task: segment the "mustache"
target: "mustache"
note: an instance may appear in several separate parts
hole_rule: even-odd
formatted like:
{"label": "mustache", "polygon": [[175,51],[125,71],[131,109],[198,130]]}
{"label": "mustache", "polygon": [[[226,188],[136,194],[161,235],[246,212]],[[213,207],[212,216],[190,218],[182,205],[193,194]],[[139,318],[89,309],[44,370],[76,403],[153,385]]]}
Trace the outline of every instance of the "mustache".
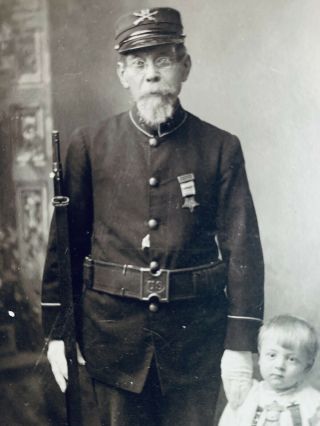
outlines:
{"label": "mustache", "polygon": [[171,98],[170,97],[174,95],[174,91],[168,88],[151,88],[149,89],[144,91],[140,94],[139,99],[145,99],[154,96],[167,97]]}

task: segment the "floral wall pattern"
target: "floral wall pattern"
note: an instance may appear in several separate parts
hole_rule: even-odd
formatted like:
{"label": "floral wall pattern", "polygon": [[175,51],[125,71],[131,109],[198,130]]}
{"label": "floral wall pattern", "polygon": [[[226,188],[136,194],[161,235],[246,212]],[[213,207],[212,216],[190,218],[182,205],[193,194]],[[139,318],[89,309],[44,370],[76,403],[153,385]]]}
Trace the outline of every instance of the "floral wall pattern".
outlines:
{"label": "floral wall pattern", "polygon": [[[35,333],[40,326],[40,285],[49,221],[51,186],[49,182],[50,137],[52,128],[51,95],[51,86],[49,65],[47,0],[0,0],[0,151],[0,197],[0,292],[2,303],[0,307],[0,343],[14,351],[20,348],[14,340],[17,336],[18,322],[23,320],[23,315],[31,315]],[[29,350],[33,346],[30,339]],[[24,351],[28,346],[22,345]]]}

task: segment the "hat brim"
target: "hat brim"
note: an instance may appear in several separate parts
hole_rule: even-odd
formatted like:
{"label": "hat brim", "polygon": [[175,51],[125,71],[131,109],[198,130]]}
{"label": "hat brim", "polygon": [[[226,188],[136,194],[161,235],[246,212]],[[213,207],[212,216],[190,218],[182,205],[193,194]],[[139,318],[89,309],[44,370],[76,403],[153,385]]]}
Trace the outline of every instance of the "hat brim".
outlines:
{"label": "hat brim", "polygon": [[174,44],[180,44],[184,43],[185,36],[172,37],[172,35],[165,35],[149,36],[145,36],[139,38],[139,37],[135,38],[127,39],[123,44],[115,46],[115,49],[121,54],[142,49],[163,45]]}

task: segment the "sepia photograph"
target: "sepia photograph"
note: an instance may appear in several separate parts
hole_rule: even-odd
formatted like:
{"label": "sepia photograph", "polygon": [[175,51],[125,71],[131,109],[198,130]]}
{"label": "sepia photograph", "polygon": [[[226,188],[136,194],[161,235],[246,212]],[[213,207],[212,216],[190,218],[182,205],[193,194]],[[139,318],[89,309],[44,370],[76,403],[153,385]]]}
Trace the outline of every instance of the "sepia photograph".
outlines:
{"label": "sepia photograph", "polygon": [[320,196],[320,49],[319,4],[317,0],[34,0],[0,0],[0,425],[11,426],[320,426],[320,261]]}

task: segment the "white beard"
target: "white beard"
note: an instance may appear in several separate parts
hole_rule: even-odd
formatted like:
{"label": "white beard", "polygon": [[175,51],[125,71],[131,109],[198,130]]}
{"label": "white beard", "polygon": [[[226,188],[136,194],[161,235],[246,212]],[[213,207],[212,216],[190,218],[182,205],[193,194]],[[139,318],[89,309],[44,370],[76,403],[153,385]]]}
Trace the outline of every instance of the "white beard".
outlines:
{"label": "white beard", "polygon": [[146,95],[140,98],[137,102],[137,106],[139,113],[141,117],[148,125],[153,127],[157,126],[166,121],[173,116],[174,110],[174,105],[176,101],[174,97],[170,95],[153,94],[151,95]]}

